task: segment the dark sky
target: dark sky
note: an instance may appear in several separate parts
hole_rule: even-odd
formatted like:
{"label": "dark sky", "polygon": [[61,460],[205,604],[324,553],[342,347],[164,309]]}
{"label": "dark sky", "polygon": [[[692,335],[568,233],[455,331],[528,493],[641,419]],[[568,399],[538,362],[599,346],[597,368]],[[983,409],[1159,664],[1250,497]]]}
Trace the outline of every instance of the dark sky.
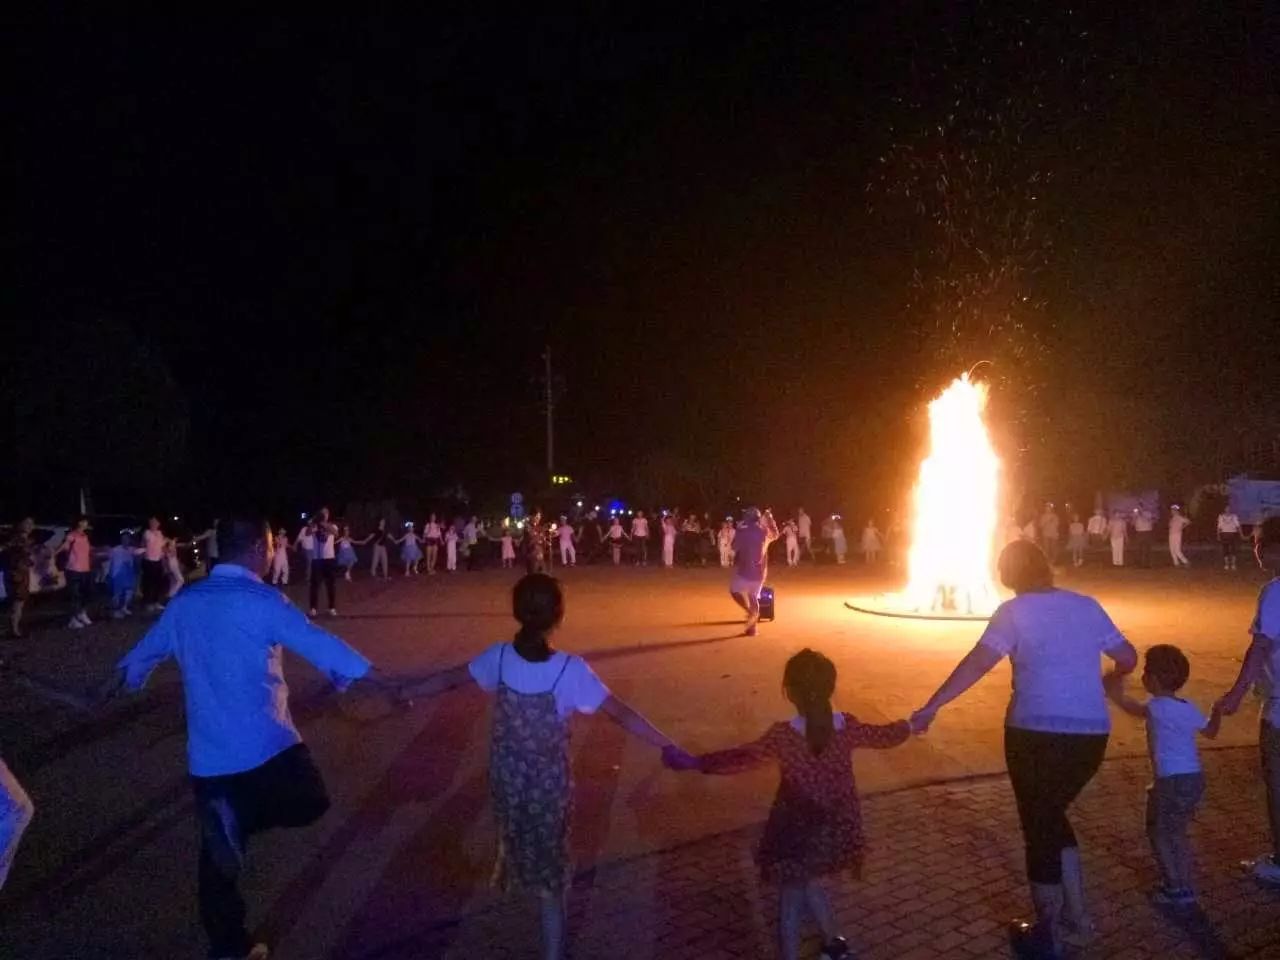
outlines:
{"label": "dark sky", "polygon": [[[16,213],[8,240],[19,275],[10,297],[30,370],[74,369],[57,410],[17,403],[14,441],[28,451],[13,499],[77,473],[126,501],[148,495],[210,504],[261,489],[263,499],[427,496],[456,481],[478,492],[523,486],[542,460],[538,354],[550,342],[562,382],[559,467],[598,488],[626,489],[639,461],[662,456],[707,472],[716,490],[837,500],[873,496],[915,454],[909,434],[896,426],[903,398],[945,372],[912,370],[901,314],[912,263],[910,228],[868,208],[867,186],[886,147],[947,98],[958,71],[995,71],[999,90],[1029,97],[1013,46],[1028,33],[1047,50],[1087,50],[1085,93],[1049,84],[1053,116],[1027,145],[1066,181],[1051,268],[1036,280],[1053,320],[1042,420],[1029,434],[1028,484],[1189,483],[1220,465],[1166,455],[1182,425],[1223,421],[1255,433],[1276,422],[1278,164],[1275,24],[1252,5],[1144,4],[1079,20],[1086,37],[1001,25],[1059,5],[955,5],[900,3],[734,5],[733,13],[660,14],[633,4],[596,4],[573,18],[470,10],[399,20],[65,18],[17,32]],[[92,441],[49,444],[49,434],[97,437],[95,417],[127,423],[85,464]],[[1119,431],[1137,466],[1120,468],[1093,438]],[[173,461],[157,472],[134,466],[165,443]],[[947,60],[957,43],[973,62]]]}

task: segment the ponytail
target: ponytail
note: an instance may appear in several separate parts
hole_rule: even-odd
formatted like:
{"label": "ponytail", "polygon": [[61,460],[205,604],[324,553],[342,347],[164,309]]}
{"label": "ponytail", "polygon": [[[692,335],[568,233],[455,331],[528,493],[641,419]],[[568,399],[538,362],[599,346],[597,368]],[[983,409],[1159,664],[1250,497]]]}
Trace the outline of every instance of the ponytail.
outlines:
{"label": "ponytail", "polygon": [[817,756],[822,753],[834,733],[834,729],[831,700],[827,698],[816,698],[805,703],[802,708],[806,723],[806,739],[813,755]]}
{"label": "ponytail", "polygon": [[787,694],[805,719],[807,743],[815,756],[820,755],[832,739],[834,728],[831,699],[834,692],[836,673],[834,664],[822,654],[807,648],[790,658],[785,668],[783,684]]}
{"label": "ponytail", "polygon": [[546,633],[531,629],[523,626],[515,635],[513,643],[514,649],[521,658],[529,662],[544,662],[550,658],[553,652]]}

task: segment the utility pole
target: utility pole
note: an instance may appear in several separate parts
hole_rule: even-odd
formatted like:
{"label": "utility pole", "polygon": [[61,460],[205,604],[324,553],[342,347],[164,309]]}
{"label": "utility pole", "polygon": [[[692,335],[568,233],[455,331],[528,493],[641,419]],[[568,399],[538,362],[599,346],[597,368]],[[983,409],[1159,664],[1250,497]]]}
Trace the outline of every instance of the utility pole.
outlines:
{"label": "utility pole", "polygon": [[554,474],[554,403],[551,350],[548,344],[544,349],[545,378],[544,383],[545,391],[546,435],[546,466],[548,481]]}

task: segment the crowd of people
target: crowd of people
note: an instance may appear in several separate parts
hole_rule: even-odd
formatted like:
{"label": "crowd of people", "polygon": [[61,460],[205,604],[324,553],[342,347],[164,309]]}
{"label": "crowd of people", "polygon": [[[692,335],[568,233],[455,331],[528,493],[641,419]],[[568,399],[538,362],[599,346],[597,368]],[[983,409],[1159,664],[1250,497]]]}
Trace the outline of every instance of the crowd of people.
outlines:
{"label": "crowd of people", "polygon": [[[290,716],[280,653],[284,646],[313,663],[341,689],[363,689],[407,704],[472,682],[495,696],[490,771],[502,884],[535,894],[540,904],[545,957],[560,960],[565,953],[570,826],[569,719],[598,711],[659,751],[669,769],[724,776],[771,763],[780,769],[781,783],[756,853],[763,880],[778,887],[781,956],[795,959],[805,914],[821,928],[828,960],[850,956],[821,881],[832,874],[860,871],[867,843],[850,759],[855,749],[889,749],[929,730],[944,709],[1007,657],[1015,677],[1005,730],[1006,761],[1024,837],[1032,916],[1010,928],[1019,955],[1047,959],[1094,936],[1081,857],[1067,811],[1102,763],[1111,727],[1107,700],[1146,723],[1154,777],[1147,799],[1147,832],[1161,881],[1153,898],[1172,909],[1196,902],[1187,826],[1205,791],[1196,738],[1213,737],[1255,684],[1280,677],[1280,576],[1264,586],[1250,630],[1252,639],[1235,682],[1206,717],[1178,695],[1192,668],[1184,652],[1165,643],[1148,649],[1141,681],[1148,699],[1138,701],[1125,690],[1140,657],[1095,599],[1057,587],[1046,551],[1022,536],[1004,548],[999,561],[1000,580],[1015,594],[997,609],[979,640],[932,696],[909,717],[884,724],[868,724],[835,708],[836,666],[818,651],[805,649],[788,660],[781,684],[797,715],[744,746],[694,756],[609,691],[584,659],[555,649],[552,638],[566,611],[557,580],[535,569],[516,583],[511,606],[519,628],[513,641],[495,644],[469,663],[420,677],[383,674],[364,656],[305,616],[267,582],[279,551],[266,524],[234,518],[215,527],[220,561],[208,576],[179,593],[86,705],[141,689],[156,666],[173,657],[183,674],[190,771],[201,838],[198,869],[199,913],[215,957],[264,960],[269,950],[249,936],[239,882],[250,837],[264,829],[312,824],[329,807],[324,782]],[[731,591],[749,613],[767,574],[768,546],[786,535],[769,512],[750,508],[736,527]],[[1272,687],[1262,715],[1259,741],[1273,848],[1252,866],[1259,880],[1280,884],[1280,702]],[[4,880],[35,807],[13,775],[0,762],[0,885]],[[324,562],[338,559],[341,530],[322,510],[309,526],[313,536],[335,542],[312,555],[312,584],[334,581]],[[1259,566],[1280,573],[1279,518],[1260,527],[1253,540]],[[1098,669],[1100,655],[1114,664],[1105,676]],[[539,517],[528,550],[538,551]]]}
{"label": "crowd of people", "polygon": [[[1064,557],[1062,531],[1066,529],[1065,548],[1073,567],[1084,566],[1089,549],[1110,550],[1111,565],[1122,568],[1130,557],[1137,567],[1148,568],[1152,567],[1157,525],[1156,511],[1142,505],[1125,510],[1112,510],[1109,514],[1099,506],[1085,521],[1078,512],[1070,512],[1067,523],[1053,503],[1046,503],[1041,513],[1023,523],[1011,516],[1007,524],[1006,542],[1025,540],[1039,544],[1053,565],[1058,565]],[[1215,527],[1224,570],[1236,570],[1244,538],[1242,521],[1229,505],[1225,505],[1216,519]],[[1168,557],[1173,567],[1191,567],[1184,549],[1186,531],[1192,522],[1179,503],[1169,507],[1166,525]]]}
{"label": "crowd of people", "polygon": [[[929,730],[941,712],[1007,657],[1015,678],[1005,729],[1005,757],[1023,833],[1032,915],[1010,929],[1020,956],[1051,957],[1094,936],[1079,848],[1067,813],[1100,766],[1112,725],[1107,700],[1146,723],[1155,780],[1147,798],[1147,832],[1161,879],[1154,900],[1177,910],[1197,902],[1187,829],[1205,788],[1196,740],[1214,736],[1255,684],[1280,678],[1280,576],[1262,590],[1240,674],[1206,716],[1177,695],[1193,668],[1185,654],[1169,644],[1148,649],[1141,679],[1147,700],[1130,697],[1125,681],[1139,667],[1139,656],[1094,598],[1055,587],[1052,563],[1059,546],[1049,511],[1005,546],[998,564],[1002,583],[1014,593],[993,615],[979,640],[932,697],[909,717],[880,725],[833,708],[838,676],[831,660],[809,648],[787,661],[781,684],[797,715],[744,746],[698,755],[687,753],[606,687],[584,659],[555,649],[551,640],[564,615],[563,591],[547,570],[554,551],[565,566],[575,565],[580,526],[534,514],[518,527],[526,571],[513,590],[516,640],[494,645],[469,663],[420,677],[389,675],[289,603],[274,585],[289,581],[288,553],[300,551],[307,564],[312,618],[323,587],[330,615],[336,613],[338,570],[349,578],[357,544],[372,547],[371,576],[389,577],[388,549],[399,545],[404,576],[433,575],[442,546],[445,572],[490,532],[479,520],[442,524],[432,515],[419,536],[411,523],[393,536],[384,521],[359,541],[323,508],[294,537],[243,517],[216,523],[202,537],[210,546],[210,575],[162,599],[165,541],[158,521],[110,551],[122,566],[140,562],[146,605],[160,616],[85,707],[143,687],[157,664],[173,657],[182,671],[188,733],[188,760],[201,839],[197,897],[212,956],[264,960],[269,951],[249,935],[239,880],[252,833],[313,823],[329,808],[324,782],[288,712],[281,648],[308,659],[337,685],[408,703],[473,682],[495,696],[489,778],[499,841],[499,881],[538,896],[546,957],[564,957],[572,797],[567,725],[574,713],[601,713],[656,749],[671,770],[727,775],[771,763],[781,770],[781,784],[756,854],[763,879],[779,889],[778,932],[782,957],[796,957],[805,914],[820,927],[828,960],[849,956],[821,878],[861,869],[866,841],[851,764],[855,749],[889,749]],[[709,562],[708,543],[731,570],[730,593],[746,614],[746,634],[755,635],[772,544],[782,541],[788,565],[813,552],[812,525],[802,511],[779,524],[770,511],[752,507],[735,523],[708,525],[705,517],[662,515],[651,530],[644,513],[611,519],[601,538],[609,562],[620,563],[623,544],[638,544],[633,562],[647,564],[650,533],[660,540],[662,564]],[[1271,688],[1262,717],[1259,746],[1274,848],[1252,865],[1261,881],[1280,884],[1280,700]],[[0,762],[0,885],[35,809],[13,774]],[[93,554],[81,521],[64,544],[75,604],[83,604]],[[1279,519],[1254,531],[1256,560],[1270,571],[1280,567]],[[504,564],[516,560],[516,533],[508,523],[497,538]],[[125,579],[112,583],[117,609],[127,609],[134,592]],[[1097,670],[1100,655],[1113,663],[1106,676]],[[1072,518],[1067,549],[1079,548]]]}

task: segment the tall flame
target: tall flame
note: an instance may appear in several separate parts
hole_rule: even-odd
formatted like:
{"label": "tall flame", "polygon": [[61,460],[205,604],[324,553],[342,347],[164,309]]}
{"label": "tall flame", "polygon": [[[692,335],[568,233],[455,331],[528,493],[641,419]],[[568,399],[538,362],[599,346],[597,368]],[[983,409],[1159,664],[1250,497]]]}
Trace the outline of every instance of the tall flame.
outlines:
{"label": "tall flame", "polygon": [[989,613],[999,602],[992,576],[997,523],[999,463],[983,417],[987,401],[987,385],[970,381],[967,373],[956,380],[929,405],[930,451],[921,464],[915,492],[911,544],[908,557],[908,582],[904,598],[912,609],[920,612],[950,610],[977,615]]}

